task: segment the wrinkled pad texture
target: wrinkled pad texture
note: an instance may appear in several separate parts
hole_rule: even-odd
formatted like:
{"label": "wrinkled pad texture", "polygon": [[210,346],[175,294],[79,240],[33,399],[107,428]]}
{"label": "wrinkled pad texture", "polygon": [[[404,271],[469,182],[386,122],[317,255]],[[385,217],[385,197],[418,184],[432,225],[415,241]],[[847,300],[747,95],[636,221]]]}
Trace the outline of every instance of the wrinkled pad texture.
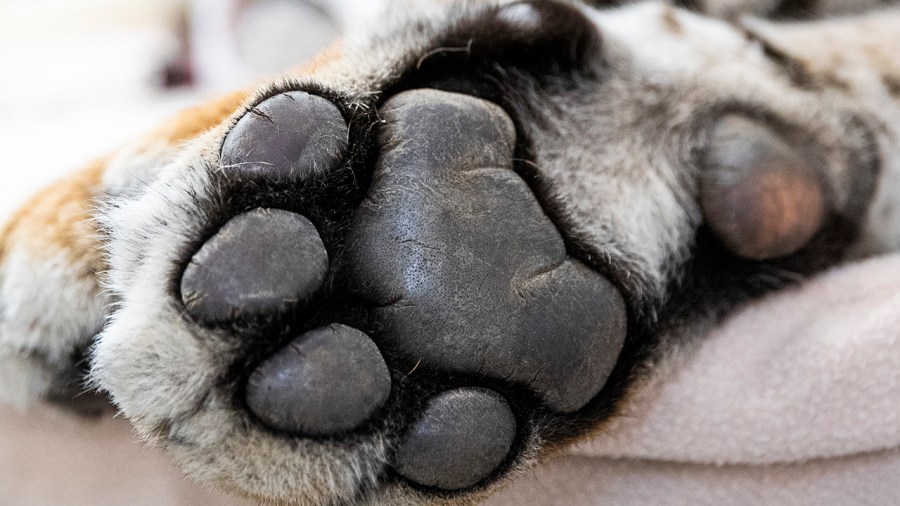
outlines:
{"label": "wrinkled pad texture", "polygon": [[601,390],[619,355],[626,332],[626,310],[620,293],[607,279],[567,255],[564,241],[524,181],[513,170],[514,130],[511,120],[498,106],[472,97],[429,90],[418,90],[395,95],[380,111],[385,122],[380,131],[382,151],[367,198],[356,213],[348,242],[355,286],[373,303],[381,329],[378,339],[429,368],[497,378],[530,387],[551,409],[569,413],[582,407]]}

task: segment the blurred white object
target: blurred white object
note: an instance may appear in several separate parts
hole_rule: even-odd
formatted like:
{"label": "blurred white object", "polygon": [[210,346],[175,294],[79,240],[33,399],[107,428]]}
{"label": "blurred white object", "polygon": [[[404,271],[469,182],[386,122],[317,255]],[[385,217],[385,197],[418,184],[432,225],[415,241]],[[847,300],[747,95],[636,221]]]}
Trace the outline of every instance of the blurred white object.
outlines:
{"label": "blurred white object", "polygon": [[190,51],[195,84],[201,88],[223,90],[254,82],[265,76],[275,74],[308,60],[336,39],[349,20],[370,16],[383,2],[375,0],[193,0],[190,13]]}
{"label": "blurred white object", "polygon": [[160,92],[158,85],[159,64],[178,46],[171,27],[184,0],[33,0],[27,1],[0,0],[0,126],[4,162],[0,172],[0,223],[31,194],[64,174],[79,168],[93,158],[108,153],[118,145],[149,129],[166,117],[200,99],[194,91]]}
{"label": "blurred white object", "polygon": [[[337,38],[347,19],[367,16],[382,4],[382,0],[122,0],[0,0],[0,126],[5,161],[0,171],[0,223],[30,195],[43,186],[151,128],[175,111],[202,101],[204,97],[248,85],[300,63]],[[160,70],[183,50],[196,86],[160,90]],[[178,41],[178,22],[188,13],[188,48],[180,48],[186,41]]]}

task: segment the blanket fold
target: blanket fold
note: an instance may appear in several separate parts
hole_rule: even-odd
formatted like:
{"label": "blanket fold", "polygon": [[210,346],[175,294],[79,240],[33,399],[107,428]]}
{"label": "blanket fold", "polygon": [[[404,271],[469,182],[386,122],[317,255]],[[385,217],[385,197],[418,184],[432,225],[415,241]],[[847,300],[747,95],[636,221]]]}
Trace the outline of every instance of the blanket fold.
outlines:
{"label": "blanket fold", "polygon": [[769,296],[740,310],[695,346],[666,358],[648,379],[635,388],[623,414],[593,438],[574,449],[574,453],[589,456],[622,457],[693,463],[730,464],[775,464],[844,456],[900,448],[900,255],[895,254],[848,265],[826,272],[794,288]]}

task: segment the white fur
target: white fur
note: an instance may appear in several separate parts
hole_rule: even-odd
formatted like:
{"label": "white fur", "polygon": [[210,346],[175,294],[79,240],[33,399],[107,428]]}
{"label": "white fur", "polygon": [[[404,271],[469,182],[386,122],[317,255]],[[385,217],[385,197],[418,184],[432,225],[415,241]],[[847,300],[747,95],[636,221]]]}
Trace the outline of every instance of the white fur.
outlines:
{"label": "white fur", "polygon": [[[15,247],[8,251],[0,270],[0,400],[21,405],[51,393],[59,376],[75,367],[73,354],[87,347],[89,341],[102,327],[108,301],[107,296],[99,293],[95,281],[72,269],[72,261],[61,252],[37,252]],[[35,290],[35,287],[46,287],[54,291]]]}

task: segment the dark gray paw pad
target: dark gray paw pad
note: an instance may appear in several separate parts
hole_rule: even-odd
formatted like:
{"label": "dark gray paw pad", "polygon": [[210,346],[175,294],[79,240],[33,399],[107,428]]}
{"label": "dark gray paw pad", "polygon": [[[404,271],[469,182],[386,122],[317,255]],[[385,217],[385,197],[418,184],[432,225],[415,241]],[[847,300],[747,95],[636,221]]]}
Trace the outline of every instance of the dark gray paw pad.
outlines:
{"label": "dark gray paw pad", "polygon": [[441,393],[430,400],[422,416],[410,429],[397,451],[394,460],[394,467],[398,473],[417,484],[449,490],[456,490],[472,486],[483,480],[496,470],[506,458],[512,446],[516,431],[516,421],[505,399],[495,392],[487,389],[461,388]]}
{"label": "dark gray paw pad", "polygon": [[501,108],[477,98],[432,90],[416,90],[396,95],[379,111],[386,122],[379,133],[382,151],[367,199],[358,210],[351,231],[351,264],[356,282],[377,308],[375,312],[383,331],[377,337],[428,368],[497,378],[530,387],[550,408],[560,412],[577,411],[598,394],[618,359],[626,334],[626,309],[620,293],[606,278],[568,256],[563,239],[526,184],[513,170],[515,131],[511,120]]}
{"label": "dark gray paw pad", "polygon": [[315,226],[302,215],[275,209],[257,209],[234,217],[203,245],[190,261],[181,280],[182,299],[189,314],[200,323],[213,324],[277,314],[305,301],[321,287],[328,268],[328,254]]}
{"label": "dark gray paw pad", "polygon": [[328,172],[337,167],[347,150],[347,126],[338,108],[331,102],[321,97],[298,91],[292,91],[273,96],[252,107],[233,127],[223,142],[220,161],[226,173],[269,181],[299,181],[308,176]]}
{"label": "dark gray paw pad", "polygon": [[246,401],[249,408],[260,420],[269,426],[288,433],[307,435],[327,435],[354,429],[368,420],[387,399],[391,390],[391,379],[383,358],[374,343],[362,331],[343,325],[336,324],[305,333],[262,363],[249,377],[246,392]]}

